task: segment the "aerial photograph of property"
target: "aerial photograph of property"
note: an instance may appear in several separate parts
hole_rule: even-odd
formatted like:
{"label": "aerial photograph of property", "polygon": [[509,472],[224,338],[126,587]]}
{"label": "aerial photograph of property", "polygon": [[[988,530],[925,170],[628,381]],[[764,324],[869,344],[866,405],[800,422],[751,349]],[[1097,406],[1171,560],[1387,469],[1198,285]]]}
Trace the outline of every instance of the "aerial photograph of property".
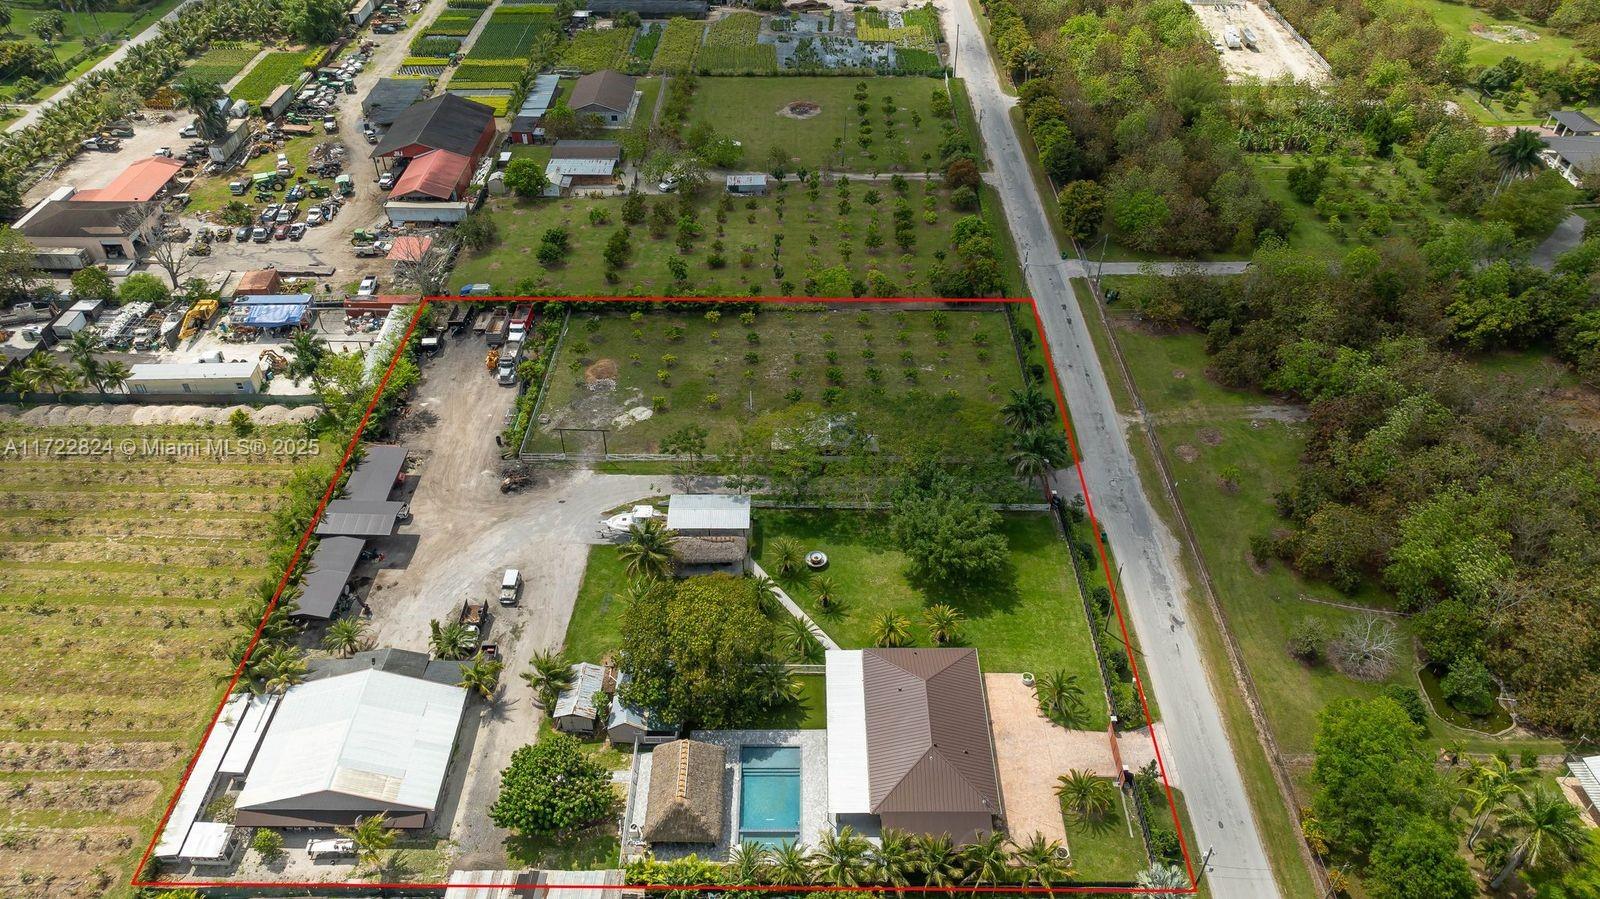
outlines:
{"label": "aerial photograph of property", "polygon": [[1225,899],[1597,899],[1600,872],[1600,2],[1558,0],[4,0],[0,17],[0,889],[3,899],[706,899],[853,891],[877,896],[1114,894]]}

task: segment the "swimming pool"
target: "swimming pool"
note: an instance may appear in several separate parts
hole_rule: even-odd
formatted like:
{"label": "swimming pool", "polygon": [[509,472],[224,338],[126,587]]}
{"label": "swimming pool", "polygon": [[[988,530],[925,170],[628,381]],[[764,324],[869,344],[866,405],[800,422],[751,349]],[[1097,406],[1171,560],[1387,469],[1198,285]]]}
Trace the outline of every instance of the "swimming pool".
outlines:
{"label": "swimming pool", "polygon": [[749,841],[768,846],[777,846],[797,840],[800,832],[800,815],[801,787],[800,783],[801,751],[800,747],[775,747],[745,746],[740,750],[741,784],[739,842]]}

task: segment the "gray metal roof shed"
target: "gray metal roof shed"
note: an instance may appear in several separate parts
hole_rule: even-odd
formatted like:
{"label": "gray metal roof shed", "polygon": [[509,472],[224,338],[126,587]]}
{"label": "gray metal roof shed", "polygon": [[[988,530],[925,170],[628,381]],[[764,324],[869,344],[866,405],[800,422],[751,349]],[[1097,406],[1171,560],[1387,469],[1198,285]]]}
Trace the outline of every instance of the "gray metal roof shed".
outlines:
{"label": "gray metal roof shed", "polygon": [[337,536],[323,539],[319,544],[310,561],[294,615],[298,617],[325,619],[331,618],[344,587],[358,562],[366,540],[357,537]]}
{"label": "gray metal roof shed", "polygon": [[335,500],[328,504],[316,530],[317,536],[343,536],[374,537],[391,535],[405,504],[397,501],[373,501]]}
{"label": "gray metal roof shed", "polygon": [[681,531],[741,531],[750,529],[751,504],[748,496],[718,494],[680,494],[669,497],[667,524],[668,530]]}
{"label": "gray metal roof shed", "polygon": [[406,447],[391,445],[368,445],[364,451],[365,455],[349,477],[344,492],[348,499],[360,501],[386,501],[405,464],[408,454]]}

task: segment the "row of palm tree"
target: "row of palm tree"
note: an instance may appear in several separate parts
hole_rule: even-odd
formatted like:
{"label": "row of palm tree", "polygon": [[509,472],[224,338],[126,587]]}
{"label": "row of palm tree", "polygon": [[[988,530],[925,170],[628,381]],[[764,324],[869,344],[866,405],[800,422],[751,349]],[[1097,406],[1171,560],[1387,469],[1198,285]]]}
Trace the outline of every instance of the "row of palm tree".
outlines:
{"label": "row of palm tree", "polygon": [[14,181],[21,173],[42,162],[66,159],[79,151],[82,140],[139,107],[143,101],[169,82],[189,58],[203,51],[213,40],[256,38],[278,34],[280,18],[275,0],[200,0],[180,11],[174,19],[160,22],[156,38],[129,48],[117,65],[88,73],[77,80],[75,87],[43,109],[34,124],[7,134],[0,144],[0,168]]}
{"label": "row of palm tree", "polygon": [[969,844],[957,844],[948,836],[914,835],[887,828],[876,845],[846,825],[836,833],[825,834],[814,848],[792,843],[772,849],[748,842],[733,849],[724,872],[728,885],[806,886],[827,885],[846,887],[877,886],[892,888],[1021,885],[1050,886],[1064,882],[1074,871],[1062,843],[1037,834],[1020,842],[996,832]]}
{"label": "row of palm tree", "polygon": [[1588,843],[1589,838],[1579,809],[1558,792],[1540,784],[1528,789],[1524,784],[1531,774],[1531,769],[1512,770],[1503,758],[1491,758],[1473,766],[1466,776],[1461,799],[1473,823],[1466,845],[1471,849],[1492,826],[1497,835],[1509,841],[1509,854],[1490,884],[1491,891],[1498,891],[1519,869],[1569,859]]}
{"label": "row of palm tree", "polygon": [[105,361],[98,357],[107,350],[103,341],[97,334],[86,329],[77,333],[64,346],[72,363],[71,367],[63,364],[48,352],[36,352],[6,376],[6,386],[25,400],[31,395],[60,393],[79,387],[90,387],[102,395],[123,387],[131,374],[129,367],[120,361]]}
{"label": "row of palm tree", "polygon": [[1039,480],[1044,492],[1049,493],[1048,477],[1051,472],[1066,465],[1072,457],[1065,437],[1058,427],[1056,404],[1042,389],[1038,383],[1030,383],[1023,388],[1011,390],[1009,400],[1001,409],[1002,420],[1012,433],[1012,447],[1008,460],[1019,477]]}

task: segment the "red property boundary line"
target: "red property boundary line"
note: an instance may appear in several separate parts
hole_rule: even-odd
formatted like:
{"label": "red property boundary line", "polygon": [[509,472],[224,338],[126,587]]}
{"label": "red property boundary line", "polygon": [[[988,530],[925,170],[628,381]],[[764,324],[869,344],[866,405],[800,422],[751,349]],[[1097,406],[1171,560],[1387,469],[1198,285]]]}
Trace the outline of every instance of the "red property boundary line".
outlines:
{"label": "red property boundary line", "polygon": [[[141,876],[203,749],[257,646],[267,620],[280,601],[295,568],[322,517],[400,358],[400,352],[409,342],[426,307],[435,302],[699,303],[716,304],[1003,304],[1026,306],[1031,313],[1072,457],[1099,561],[1104,571],[1137,694],[1146,721],[1150,720],[1146,691],[1122,608],[1122,602],[1090,494],[1074,429],[1037,305],[1031,297],[965,298],[795,297],[736,297],[497,296],[428,296],[420,300],[353,434],[307,527],[303,532],[246,649],[139,862],[129,885],[136,887],[169,888],[356,889],[373,890],[396,889],[494,888],[530,893],[551,889],[631,889],[665,891],[808,893],[883,893],[885,887],[799,886],[734,886],[719,884],[544,884],[520,888],[492,884],[252,881],[230,880],[144,880]],[[1006,886],[896,887],[896,893],[1051,895],[1057,894],[1190,895],[1198,893],[1198,882],[1186,834],[1178,814],[1162,751],[1151,725],[1150,739],[1189,881],[1184,889],[1094,886]]]}

